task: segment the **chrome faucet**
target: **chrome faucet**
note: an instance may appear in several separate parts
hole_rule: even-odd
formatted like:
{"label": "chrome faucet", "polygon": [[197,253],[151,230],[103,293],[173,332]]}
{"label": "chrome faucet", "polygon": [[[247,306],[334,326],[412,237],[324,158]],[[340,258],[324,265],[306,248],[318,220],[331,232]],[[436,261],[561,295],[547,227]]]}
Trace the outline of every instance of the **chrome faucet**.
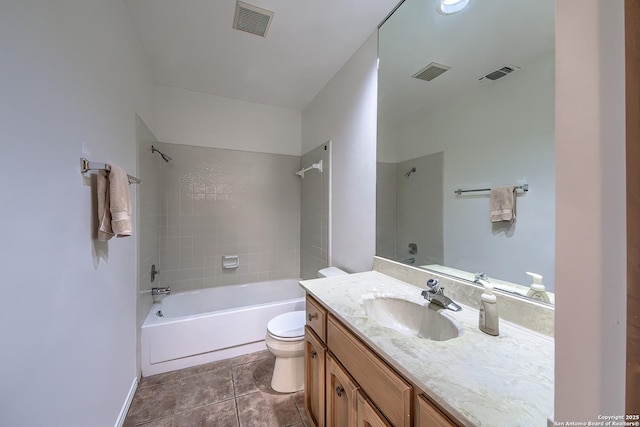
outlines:
{"label": "chrome faucet", "polygon": [[444,288],[439,286],[438,280],[434,279],[429,279],[427,282],[427,289],[422,291],[422,296],[430,302],[440,306],[447,309],[454,311],[459,311],[463,309],[452,300],[448,297],[444,295]]}
{"label": "chrome faucet", "polygon": [[481,283],[481,280],[488,281],[488,278],[486,274],[482,272],[479,272],[475,274],[474,282],[477,283]]}
{"label": "chrome faucet", "polygon": [[155,287],[151,289],[152,295],[152,296],[163,295],[168,295],[171,293],[171,289],[168,285],[167,287]]}

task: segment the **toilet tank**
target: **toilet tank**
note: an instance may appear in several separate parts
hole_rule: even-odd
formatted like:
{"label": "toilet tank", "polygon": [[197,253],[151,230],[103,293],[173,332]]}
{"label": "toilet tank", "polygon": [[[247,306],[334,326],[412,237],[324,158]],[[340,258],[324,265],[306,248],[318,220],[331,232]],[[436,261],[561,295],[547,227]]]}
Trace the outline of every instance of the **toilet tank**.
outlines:
{"label": "toilet tank", "polygon": [[348,273],[336,267],[328,267],[322,269],[318,271],[318,277],[321,278],[334,277],[339,276],[348,275]]}

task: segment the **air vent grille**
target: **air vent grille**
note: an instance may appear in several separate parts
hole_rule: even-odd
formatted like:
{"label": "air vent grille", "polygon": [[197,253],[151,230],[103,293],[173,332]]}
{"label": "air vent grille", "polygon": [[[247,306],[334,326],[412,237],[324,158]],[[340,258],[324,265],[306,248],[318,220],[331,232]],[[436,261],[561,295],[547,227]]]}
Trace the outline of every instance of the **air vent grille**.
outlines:
{"label": "air vent grille", "polygon": [[422,80],[427,81],[431,81],[445,72],[452,68],[451,67],[433,62],[428,65],[413,75],[412,77]]}
{"label": "air vent grille", "polygon": [[503,77],[520,69],[521,68],[513,65],[505,65],[499,69],[491,72],[485,75],[478,80],[488,79],[494,81]]}
{"label": "air vent grille", "polygon": [[265,37],[271,24],[275,12],[269,11],[237,0],[233,28],[239,30],[260,36]]}

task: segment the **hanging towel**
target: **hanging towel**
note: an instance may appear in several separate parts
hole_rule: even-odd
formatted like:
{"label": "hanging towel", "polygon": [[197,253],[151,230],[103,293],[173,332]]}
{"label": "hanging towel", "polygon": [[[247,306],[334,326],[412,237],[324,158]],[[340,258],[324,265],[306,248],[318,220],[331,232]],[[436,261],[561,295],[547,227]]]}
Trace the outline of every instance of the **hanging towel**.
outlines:
{"label": "hanging towel", "polygon": [[131,204],[129,186],[129,180],[126,172],[119,167],[114,165],[110,165],[110,171],[108,176],[109,180],[109,195],[110,197],[109,208],[111,215],[111,226],[113,233],[117,237],[124,237],[132,235]]}
{"label": "hanging towel", "polygon": [[107,241],[114,235],[111,224],[110,202],[109,181],[107,171],[103,170],[99,170],[97,174],[97,194],[98,228],[98,240],[103,241]]}
{"label": "hanging towel", "polygon": [[505,186],[501,187],[492,188],[490,194],[490,222],[500,222],[505,221],[513,223],[516,217],[516,190],[514,186]]}
{"label": "hanging towel", "polygon": [[98,240],[102,241],[106,241],[114,236],[121,237],[132,236],[131,205],[128,176],[122,169],[114,165],[110,165],[110,171],[100,170],[97,175],[97,193],[98,215]]}

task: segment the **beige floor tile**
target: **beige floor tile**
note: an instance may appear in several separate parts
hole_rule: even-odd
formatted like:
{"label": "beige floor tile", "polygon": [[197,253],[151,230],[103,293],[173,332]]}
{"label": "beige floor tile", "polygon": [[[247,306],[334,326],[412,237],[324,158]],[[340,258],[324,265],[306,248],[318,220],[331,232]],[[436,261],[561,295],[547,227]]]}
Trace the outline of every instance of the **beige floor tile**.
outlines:
{"label": "beige floor tile", "polygon": [[167,383],[154,386],[141,388],[136,391],[126,418],[125,420],[124,427],[134,426],[146,423],[173,415],[175,410],[178,385],[177,383]]}
{"label": "beige floor tile", "polygon": [[290,394],[276,393],[270,386],[275,359],[268,351],[262,351],[226,360],[143,378],[141,380],[123,427],[210,427],[309,427],[304,412],[304,395],[302,391]]}
{"label": "beige floor tile", "polygon": [[277,427],[293,426],[302,423],[302,419],[296,406],[294,400],[290,394],[271,393],[260,391],[237,397],[238,413],[241,427]]}
{"label": "beige floor tile", "polygon": [[195,409],[179,413],[175,415],[175,423],[173,427],[238,427],[238,418],[236,410],[235,399],[231,399],[222,402],[197,408]]}
{"label": "beige floor tile", "polygon": [[232,368],[234,385],[236,397],[257,391],[273,391],[270,386],[275,360],[274,358],[265,358],[253,362],[235,366]]}
{"label": "beige floor tile", "polygon": [[172,416],[170,417],[164,418],[147,423],[139,425],[137,426],[140,427],[174,427],[174,417]]}
{"label": "beige floor tile", "polygon": [[234,398],[234,394],[232,376],[230,368],[225,367],[219,369],[211,370],[204,373],[187,377],[180,380],[176,402],[176,412],[180,412],[198,407],[215,403]]}

